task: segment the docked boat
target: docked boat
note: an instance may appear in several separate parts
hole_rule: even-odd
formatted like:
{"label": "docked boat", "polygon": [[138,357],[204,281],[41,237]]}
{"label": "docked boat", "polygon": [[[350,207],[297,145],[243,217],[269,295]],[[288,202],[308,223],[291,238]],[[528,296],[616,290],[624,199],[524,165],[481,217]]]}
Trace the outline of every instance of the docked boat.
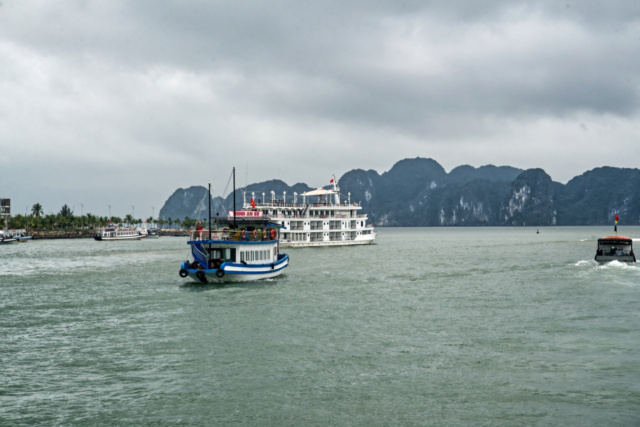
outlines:
{"label": "docked boat", "polygon": [[125,228],[113,227],[111,226],[98,229],[94,235],[94,239],[98,241],[132,240],[139,240],[146,237],[146,232],[139,228]]}
{"label": "docked boat", "polygon": [[18,241],[16,238],[9,234],[4,232],[3,230],[0,230],[0,244],[2,244],[17,243]]}
{"label": "docked boat", "polygon": [[597,239],[597,251],[594,259],[599,262],[608,262],[612,261],[629,262],[636,262],[636,258],[632,248],[633,243],[632,239],[628,237],[615,235],[616,236],[609,236]]}
{"label": "docked boat", "polygon": [[160,238],[159,231],[157,228],[150,228],[146,230],[147,235],[145,236],[148,238]]}
{"label": "docked boat", "polygon": [[33,239],[33,236],[29,235],[26,234],[26,229],[20,229],[18,230],[9,230],[9,234],[19,242],[28,242],[28,241]]}
{"label": "docked boat", "polygon": [[[245,192],[243,203],[244,209],[264,212],[275,223],[283,227],[280,238],[280,247],[291,247],[339,246],[350,245],[365,245],[373,243],[377,235],[373,225],[368,223],[367,214],[362,212],[362,207],[358,204],[351,202],[349,193],[346,204],[342,202],[337,181],[334,177],[331,181],[333,188],[327,189],[320,188],[300,194],[294,193],[292,200],[288,202],[284,192],[281,200],[276,198],[275,192],[271,191],[271,201],[266,200],[264,192],[261,199],[256,200],[255,193],[251,195],[249,203]],[[302,197],[302,203],[298,202],[298,197]]]}
{"label": "docked boat", "polygon": [[204,283],[225,283],[251,281],[278,277],[289,264],[289,255],[279,253],[279,225],[273,223],[263,212],[242,210],[238,211],[229,211],[229,216],[224,220],[217,219],[207,230],[197,225],[187,242],[190,247],[188,259],[181,264],[179,275],[184,278],[188,277]]}

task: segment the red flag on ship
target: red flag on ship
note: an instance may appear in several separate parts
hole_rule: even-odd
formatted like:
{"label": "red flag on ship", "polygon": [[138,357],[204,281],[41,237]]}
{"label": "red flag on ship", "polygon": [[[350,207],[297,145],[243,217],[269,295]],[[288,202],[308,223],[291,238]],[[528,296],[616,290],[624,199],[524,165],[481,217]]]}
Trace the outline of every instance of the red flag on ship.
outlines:
{"label": "red flag on ship", "polygon": [[334,181],[333,177],[330,181],[330,183],[333,183]]}
{"label": "red flag on ship", "polygon": [[618,215],[616,213],[615,218],[616,224],[619,219]]}
{"label": "red flag on ship", "polygon": [[256,205],[254,201],[252,197],[250,200],[250,202],[253,209],[254,207],[255,209]]}

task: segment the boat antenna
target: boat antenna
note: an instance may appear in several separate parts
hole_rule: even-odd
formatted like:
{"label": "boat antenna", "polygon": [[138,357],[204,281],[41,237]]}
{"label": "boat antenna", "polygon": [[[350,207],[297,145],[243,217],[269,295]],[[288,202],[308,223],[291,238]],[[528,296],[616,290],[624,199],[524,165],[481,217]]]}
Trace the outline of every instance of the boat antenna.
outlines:
{"label": "boat antenna", "polygon": [[233,220],[234,230],[236,227],[236,194],[235,173],[235,167],[233,167]]}
{"label": "boat antenna", "polygon": [[208,239],[209,243],[208,247],[207,264],[207,268],[211,268],[211,238],[212,232],[211,234],[212,229],[211,220],[211,184],[209,180],[208,187],[208,229],[209,227]]}

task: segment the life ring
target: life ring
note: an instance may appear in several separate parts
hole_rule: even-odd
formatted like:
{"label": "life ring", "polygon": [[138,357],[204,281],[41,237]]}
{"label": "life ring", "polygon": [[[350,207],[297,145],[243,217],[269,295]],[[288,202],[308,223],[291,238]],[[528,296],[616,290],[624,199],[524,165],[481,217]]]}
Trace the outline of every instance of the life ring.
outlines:
{"label": "life ring", "polygon": [[185,269],[180,269],[179,273],[180,277],[185,278],[188,276],[188,271]]}
{"label": "life ring", "polygon": [[245,239],[246,237],[246,230],[243,229],[242,232],[242,238]]}
{"label": "life ring", "polygon": [[253,233],[253,238],[256,239],[257,237],[257,230],[254,230]]}
{"label": "life ring", "polygon": [[196,272],[196,277],[203,283],[207,283],[207,279],[205,274],[204,271],[200,270]]}
{"label": "life ring", "polygon": [[272,239],[275,239],[276,235],[276,233],[275,229],[272,229],[270,233]]}
{"label": "life ring", "polygon": [[218,278],[222,278],[225,274],[225,271],[222,269],[218,269],[215,274]]}

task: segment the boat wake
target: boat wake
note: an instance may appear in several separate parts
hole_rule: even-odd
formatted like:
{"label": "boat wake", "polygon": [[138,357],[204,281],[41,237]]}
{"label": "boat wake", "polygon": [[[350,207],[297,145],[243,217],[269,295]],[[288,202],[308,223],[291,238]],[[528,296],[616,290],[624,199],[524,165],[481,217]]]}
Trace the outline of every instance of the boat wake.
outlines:
{"label": "boat wake", "polygon": [[612,261],[599,265],[599,268],[606,269],[610,269],[631,270],[637,270],[639,269],[637,263],[630,263],[622,262],[616,260]]}
{"label": "boat wake", "polygon": [[632,263],[622,262],[615,260],[605,263],[600,263],[594,260],[580,260],[575,263],[574,266],[579,267],[593,267],[597,269],[604,270],[610,269],[613,270],[627,270],[629,271],[640,270],[640,266],[639,263]]}

